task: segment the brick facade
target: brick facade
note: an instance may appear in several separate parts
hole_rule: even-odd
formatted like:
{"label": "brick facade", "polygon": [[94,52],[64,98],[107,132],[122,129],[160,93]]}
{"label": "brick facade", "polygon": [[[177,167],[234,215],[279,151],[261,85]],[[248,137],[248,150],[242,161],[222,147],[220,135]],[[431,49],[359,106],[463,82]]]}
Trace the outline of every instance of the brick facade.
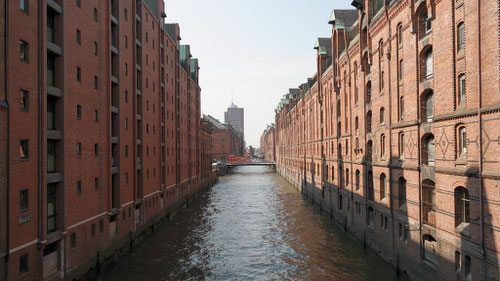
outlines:
{"label": "brick facade", "polygon": [[500,151],[498,131],[500,112],[499,53],[498,35],[499,29],[499,7],[496,1],[475,1],[403,0],[383,1],[356,0],[360,10],[334,10],[329,23],[333,25],[331,38],[319,38],[315,46],[317,53],[317,73],[297,89],[292,89],[284,96],[276,110],[276,158],[278,172],[299,188],[343,227],[404,273],[416,280],[499,280],[500,219],[499,215]]}
{"label": "brick facade", "polygon": [[1,73],[0,88],[0,212],[5,215],[0,217],[0,280],[49,280],[78,277],[105,257],[112,255],[117,248],[132,243],[135,237],[212,182],[215,176],[208,167],[207,155],[211,154],[211,134],[206,131],[200,132],[200,88],[198,82],[198,60],[191,56],[189,45],[181,45],[179,25],[165,23],[164,2],[160,0],[142,1],[95,0],[75,1],[0,1]]}

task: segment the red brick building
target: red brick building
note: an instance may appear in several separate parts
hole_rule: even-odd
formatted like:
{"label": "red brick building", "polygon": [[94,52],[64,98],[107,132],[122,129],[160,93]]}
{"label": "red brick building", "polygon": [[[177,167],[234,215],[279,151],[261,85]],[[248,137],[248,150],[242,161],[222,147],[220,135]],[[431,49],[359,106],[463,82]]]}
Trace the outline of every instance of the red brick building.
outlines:
{"label": "red brick building", "polygon": [[261,136],[260,143],[261,154],[264,158],[266,160],[270,162],[275,162],[276,160],[276,155],[275,134],[275,124],[270,124],[266,129]]}
{"label": "red brick building", "polygon": [[160,0],[130,1],[107,0],[71,1],[54,0],[32,1],[2,1],[0,5],[0,53],[1,84],[0,106],[0,212],[7,215],[0,216],[0,280],[48,280],[78,276],[120,247],[126,245],[161,216],[166,215],[204,186],[201,182],[200,88],[198,82],[198,60],[191,57],[189,45],[181,45],[179,25],[165,23],[164,2]]}
{"label": "red brick building", "polygon": [[216,174],[216,167],[213,167],[214,158],[213,153],[213,137],[212,139],[213,130],[212,126],[207,121],[202,118],[200,121],[201,122],[200,129],[200,143],[201,147],[200,162],[201,167],[200,178],[201,178],[200,183],[203,186],[208,186],[213,184],[217,181]]}
{"label": "red brick building", "polygon": [[499,119],[500,115],[499,44],[497,36],[499,32],[499,7],[497,1],[482,0],[478,1],[398,0],[386,1],[356,0],[352,2],[359,10],[334,10],[329,22],[333,26],[331,38],[319,38],[315,46],[317,53],[317,73],[299,88],[285,95],[276,110],[276,154],[278,172],[300,189],[348,231],[372,248],[399,270],[416,280],[499,280],[500,240],[500,173]]}
{"label": "red brick building", "polygon": [[222,123],[218,120],[209,115],[204,115],[203,117],[206,122],[212,127],[213,149],[213,154],[214,160],[224,162],[231,156],[241,156],[244,149],[243,146],[243,138],[241,134],[234,129],[231,125]]}

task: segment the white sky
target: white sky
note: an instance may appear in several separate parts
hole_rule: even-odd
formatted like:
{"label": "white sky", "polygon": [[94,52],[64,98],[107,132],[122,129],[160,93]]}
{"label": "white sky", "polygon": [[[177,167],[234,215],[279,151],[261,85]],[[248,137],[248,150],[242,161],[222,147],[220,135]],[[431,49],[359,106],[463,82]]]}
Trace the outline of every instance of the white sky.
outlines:
{"label": "white sky", "polygon": [[182,44],[190,44],[193,56],[200,59],[200,82],[202,90],[202,112],[224,121],[224,112],[231,103],[231,92],[233,92],[235,105],[245,108],[245,138],[248,146],[260,147],[260,137],[267,124],[274,123],[274,109],[281,97],[290,88],[295,88],[316,72],[316,54],[313,47],[317,37],[330,37],[331,29],[328,20],[333,9],[353,9],[350,0],[256,0],[252,1],[234,0],[166,0],[167,23],[176,22],[180,24]]}

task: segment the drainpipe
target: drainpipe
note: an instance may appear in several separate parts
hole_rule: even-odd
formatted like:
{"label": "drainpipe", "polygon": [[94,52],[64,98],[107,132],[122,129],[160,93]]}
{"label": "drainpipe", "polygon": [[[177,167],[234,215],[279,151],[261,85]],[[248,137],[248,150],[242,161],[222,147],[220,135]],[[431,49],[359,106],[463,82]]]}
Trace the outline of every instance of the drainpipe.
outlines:
{"label": "drainpipe", "polygon": [[[395,246],[394,231],[395,233],[394,224],[394,210],[392,196],[393,192],[392,189],[393,185],[392,176],[392,168],[390,167],[392,163],[392,133],[388,133],[389,153],[389,158],[388,162],[389,168],[388,175],[389,173],[389,201],[390,213],[392,222],[392,233],[391,237],[392,247],[392,256],[395,261]],[[388,68],[387,73],[388,71],[389,82],[391,75],[391,49],[392,44],[391,37],[392,37],[391,30],[391,23],[388,12],[388,5],[387,1],[384,3],[385,15],[388,26],[388,35],[389,41],[387,52]],[[388,97],[389,101],[388,106],[388,116],[389,114],[388,123],[388,127],[391,131],[392,121],[392,98],[391,83],[387,83],[388,87]],[[399,80],[397,78],[395,82],[399,84]],[[398,46],[396,46],[396,51],[398,51]]]}
{"label": "drainpipe", "polygon": [[481,93],[482,87],[482,76],[481,53],[481,1],[479,0],[477,2],[477,21],[478,25],[477,29],[477,37],[478,49],[477,53],[478,57],[478,85],[477,89],[478,101],[478,118],[479,154],[479,184],[480,216],[480,231],[481,247],[483,274],[483,280],[486,280],[487,275],[486,254],[485,246],[484,241],[484,210],[483,206],[484,202],[483,195],[484,192],[483,187],[483,181],[482,177],[483,169],[483,160],[482,121],[481,109],[482,105],[482,97]]}
{"label": "drainpipe", "polygon": [[[10,174],[9,169],[7,166],[6,177],[6,236],[6,255],[4,259],[5,273],[5,280],[8,280],[9,272],[9,262],[10,228],[10,211],[9,197],[10,193],[9,182]],[[8,19],[9,21],[8,13],[9,9],[8,0],[6,0],[5,3],[4,28],[4,41],[5,51],[4,55],[5,63],[5,69],[4,73],[5,79],[5,84],[4,93],[6,102],[8,103],[7,96],[8,98],[8,75],[9,71],[8,62],[8,50],[7,45],[9,37],[8,34]],[[7,108],[7,140],[7,151],[6,155],[7,161],[6,163],[10,163],[10,125],[10,110],[11,109]]]}

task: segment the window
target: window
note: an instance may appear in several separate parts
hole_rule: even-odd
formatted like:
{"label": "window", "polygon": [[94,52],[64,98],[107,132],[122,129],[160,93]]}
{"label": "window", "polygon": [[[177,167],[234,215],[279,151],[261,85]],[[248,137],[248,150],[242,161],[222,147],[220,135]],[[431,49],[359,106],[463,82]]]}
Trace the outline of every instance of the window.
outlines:
{"label": "window", "polygon": [[20,109],[27,112],[29,109],[29,92],[24,90],[21,90],[20,95]]}
{"label": "window", "polygon": [[355,175],[355,182],[356,190],[359,190],[360,186],[360,170],[356,170]]}
{"label": "window", "polygon": [[124,9],[124,17],[125,21],[128,21],[128,11],[125,7]]}
{"label": "window", "polygon": [[81,45],[81,32],[78,28],[76,31],[76,41],[78,45]]}
{"label": "window", "polygon": [[78,82],[81,82],[81,68],[79,67],[77,67],[76,73],[76,77]]}
{"label": "window", "polygon": [[428,79],[433,76],[433,57],[432,48],[430,48],[425,52],[424,61],[424,79]]}
{"label": "window", "polygon": [[23,254],[25,255],[20,256],[19,261],[19,272],[20,274],[27,273],[29,270],[29,258],[28,254]]}
{"label": "window", "polygon": [[128,103],[128,92],[126,89],[124,95],[125,103]]}
{"label": "window", "polygon": [[20,143],[20,156],[21,160],[25,160],[29,159],[29,141],[27,140],[21,140]]}
{"label": "window", "polygon": [[29,0],[20,0],[20,10],[25,13],[28,13],[29,9]]}
{"label": "window", "polygon": [[56,147],[57,141],[52,140],[48,140],[47,143],[47,173],[55,173],[56,171],[56,151],[57,153]]}
{"label": "window", "polygon": [[104,229],[103,222],[102,218],[99,222],[99,232],[102,233]]}
{"label": "window", "polygon": [[428,234],[423,235],[424,256],[424,260],[425,260],[431,263],[436,264],[437,260],[437,242],[433,236]]}
{"label": "window", "polygon": [[403,69],[403,60],[402,58],[399,62],[399,80],[402,81],[403,81],[404,74]]}
{"label": "window", "polygon": [[97,8],[94,8],[94,19],[97,23],[98,21],[98,12]]}
{"label": "window", "polygon": [[77,105],[77,109],[76,111],[77,115],[77,119],[80,120],[82,115],[82,110],[81,105]]}
{"label": "window", "polygon": [[380,200],[384,199],[386,196],[386,177],[385,173],[382,173],[380,176]]}
{"label": "window", "polygon": [[97,123],[98,123],[99,119],[98,110],[94,110],[94,122]]}
{"label": "window", "polygon": [[404,133],[399,133],[399,156],[402,157],[404,156],[405,144]]}
{"label": "window", "polygon": [[385,109],[386,108],[382,107],[380,109],[380,124],[383,124],[385,121]]}
{"label": "window", "polygon": [[397,28],[397,34],[398,42],[398,46],[402,46],[403,40],[403,29],[402,24],[399,24]]}
{"label": "window", "polygon": [[380,152],[381,158],[384,156],[385,156],[385,136],[383,133],[381,136],[380,147],[381,154]]}
{"label": "window", "polygon": [[371,101],[371,95],[372,97],[371,88],[371,82],[370,80],[367,84],[366,89],[366,103],[370,103]]}
{"label": "window", "polygon": [[97,76],[94,76],[94,86],[95,90],[98,90],[99,88],[99,80]]}
{"label": "window", "polygon": [[424,223],[426,223],[430,225],[435,225],[435,184],[433,181],[427,179],[423,181],[422,186],[422,196],[423,196],[422,200],[422,204],[423,212],[422,210],[423,219]]}
{"label": "window", "polygon": [[91,237],[95,237],[96,233],[96,227],[95,223],[92,223],[91,228]]}
{"label": "window", "polygon": [[422,106],[422,121],[425,122],[431,122],[434,116],[433,94],[433,91],[428,91],[430,92],[424,93],[423,98],[421,102]]}
{"label": "window", "polygon": [[25,189],[20,191],[20,210],[23,211],[27,210],[28,208],[28,201],[29,197],[28,196],[28,190]]}
{"label": "window", "polygon": [[404,109],[405,109],[404,106],[404,96],[401,96],[399,100],[399,105],[400,117],[400,121],[404,120],[404,112],[405,114]]}
{"label": "window", "polygon": [[94,186],[96,191],[99,190],[99,178],[97,177],[95,177],[94,182]]}
{"label": "window", "polygon": [[427,9],[424,7],[421,11],[419,17],[420,39],[421,38],[428,34],[432,29],[432,25],[431,18],[428,14]]}
{"label": "window", "polygon": [[470,204],[469,193],[467,189],[463,187],[458,187],[454,189],[455,207],[455,225],[456,227],[463,223],[469,223],[470,221]]}
{"label": "window", "polygon": [[464,264],[464,268],[465,274],[468,280],[472,280],[471,271],[471,260],[470,256],[466,255],[465,258]]}
{"label": "window", "polygon": [[458,157],[465,157],[467,152],[467,131],[466,127],[462,126],[460,126],[458,130]]}
{"label": "window", "polygon": [[81,180],[79,180],[76,185],[77,195],[81,195],[82,191],[82,184]]}
{"label": "window", "polygon": [[359,119],[356,115],[355,120],[355,130],[358,130],[359,128]]}
{"label": "window", "polygon": [[435,162],[435,142],[434,137],[432,134],[428,134],[423,136],[422,142],[423,146],[422,147],[422,163],[425,165],[434,166]]}
{"label": "window", "polygon": [[461,263],[461,253],[459,251],[455,251],[455,272],[458,274],[460,274],[461,266],[462,266]]}
{"label": "window", "polygon": [[81,143],[77,143],[77,156],[79,156],[79,158],[82,154],[82,145]]}
{"label": "window", "polygon": [[125,118],[124,121],[124,126],[125,130],[128,130],[128,118]]}
{"label": "window", "polygon": [[350,186],[349,185],[350,180],[350,176],[349,169],[346,169],[346,181],[345,179],[346,183],[346,187]]}
{"label": "window", "polygon": [[407,182],[404,177],[400,177],[398,180],[398,190],[399,208],[401,210],[406,211],[406,186]]}
{"label": "window", "polygon": [[23,62],[29,62],[29,44],[26,42],[22,40],[20,42],[20,61]]}
{"label": "window", "polygon": [[56,230],[57,223],[56,218],[57,213],[56,211],[57,203],[56,205],[57,200],[56,191],[56,184],[48,184],[47,187],[47,234]]}
{"label": "window", "polygon": [[370,111],[369,110],[366,116],[366,131],[367,133],[371,133],[372,129],[372,112]]}
{"label": "window", "polygon": [[384,88],[384,79],[385,75],[384,71],[381,71],[380,80],[380,90],[381,92]]}
{"label": "window", "polygon": [[94,55],[96,55],[97,57],[98,53],[98,43],[96,42],[94,42]]}
{"label": "window", "polygon": [[373,179],[373,175],[372,171],[369,171],[367,174],[367,198],[369,201],[373,201],[374,199],[374,194]]}
{"label": "window", "polygon": [[128,38],[125,34],[124,39],[124,44],[126,49],[128,49]]}
{"label": "window", "polygon": [[466,78],[465,74],[461,74],[458,78],[458,82],[459,98],[459,105],[465,105],[466,97]]}
{"label": "window", "polygon": [[70,236],[70,248],[72,249],[76,247],[76,234],[74,231]]}
{"label": "window", "polygon": [[463,22],[462,22],[458,24],[457,31],[457,47],[458,51],[460,51],[464,50],[465,46],[465,26]]}
{"label": "window", "polygon": [[128,75],[128,65],[129,64],[125,63],[125,75]]}
{"label": "window", "polygon": [[99,148],[97,143],[95,144],[94,145],[94,152],[95,156],[98,156],[99,154]]}
{"label": "window", "polygon": [[125,156],[128,157],[128,145],[126,145],[125,148]]}
{"label": "window", "polygon": [[56,73],[55,60],[55,56],[51,55],[47,55],[47,86],[50,87],[55,87],[56,85]]}

